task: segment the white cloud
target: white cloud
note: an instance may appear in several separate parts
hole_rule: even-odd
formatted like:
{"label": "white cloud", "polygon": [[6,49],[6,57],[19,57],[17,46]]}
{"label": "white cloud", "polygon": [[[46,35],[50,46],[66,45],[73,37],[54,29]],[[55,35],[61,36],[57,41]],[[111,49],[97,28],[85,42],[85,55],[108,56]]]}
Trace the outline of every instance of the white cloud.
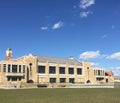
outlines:
{"label": "white cloud", "polygon": [[92,6],[91,5],[95,4],[95,0],[81,0],[80,3],[80,8],[85,9],[88,7]]}
{"label": "white cloud", "polygon": [[98,51],[86,51],[88,52],[83,52],[82,55],[81,53],[79,58],[84,60],[95,59],[99,57],[100,57],[100,52]]}
{"label": "white cloud", "polygon": [[52,28],[53,29],[58,29],[62,27],[63,26],[63,22],[59,21],[60,22],[55,23]]}
{"label": "white cloud", "polygon": [[49,28],[47,26],[43,26],[42,25],[41,30],[48,30]]}
{"label": "white cloud", "polygon": [[93,62],[91,63],[92,67],[98,67],[99,65],[99,63],[95,63]]}
{"label": "white cloud", "polygon": [[82,12],[80,12],[80,17],[82,17],[82,18],[86,17],[90,14],[93,14],[93,12],[89,11],[85,11],[87,12],[84,11]]}
{"label": "white cloud", "polygon": [[116,52],[118,53],[111,54],[111,55],[106,57],[107,59],[111,59],[120,60],[120,52]]}
{"label": "white cloud", "polygon": [[117,70],[120,70],[120,67],[116,67]]}

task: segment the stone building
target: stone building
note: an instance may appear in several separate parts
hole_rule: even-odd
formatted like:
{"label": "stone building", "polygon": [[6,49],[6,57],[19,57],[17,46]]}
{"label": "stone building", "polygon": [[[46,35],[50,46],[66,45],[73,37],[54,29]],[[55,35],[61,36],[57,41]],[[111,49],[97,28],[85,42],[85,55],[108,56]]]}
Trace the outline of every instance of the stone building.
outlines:
{"label": "stone building", "polygon": [[108,75],[106,74],[110,74],[103,69],[101,68],[93,68],[89,62],[81,62],[73,58],[69,58],[65,59],[66,58],[60,58],[45,56],[38,56],[30,54],[27,56],[25,56],[15,59],[12,58],[12,50],[10,49],[9,48],[6,52],[6,60],[0,61],[0,85],[13,85],[11,84],[33,83],[50,86],[52,83],[52,85],[57,87],[60,86],[66,86],[72,84],[85,84],[89,83],[92,84],[109,83],[113,83],[114,81],[114,75]]}

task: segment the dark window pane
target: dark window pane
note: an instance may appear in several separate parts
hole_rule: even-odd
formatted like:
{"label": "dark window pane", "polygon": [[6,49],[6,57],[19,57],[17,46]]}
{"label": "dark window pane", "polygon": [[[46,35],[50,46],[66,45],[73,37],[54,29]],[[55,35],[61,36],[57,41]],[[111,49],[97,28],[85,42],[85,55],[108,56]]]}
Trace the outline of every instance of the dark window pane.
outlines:
{"label": "dark window pane", "polygon": [[100,77],[100,70],[98,70],[98,74]]}
{"label": "dark window pane", "polygon": [[19,65],[19,73],[21,73],[21,65]]}
{"label": "dark window pane", "polygon": [[69,74],[74,74],[74,68],[69,68]]}
{"label": "dark window pane", "polygon": [[51,74],[55,74],[56,72],[56,67],[52,66],[50,66],[49,69],[49,73]]}
{"label": "dark window pane", "polygon": [[65,67],[59,67],[59,74],[65,74]]}
{"label": "dark window pane", "polygon": [[25,65],[23,65],[23,73],[25,73]]}
{"label": "dark window pane", "polygon": [[12,65],[12,71],[13,73],[17,73],[17,65]]}
{"label": "dark window pane", "polygon": [[17,77],[12,77],[12,81],[17,81]]}
{"label": "dark window pane", "polygon": [[45,66],[38,66],[38,73],[45,73]]}
{"label": "dark window pane", "polygon": [[6,72],[6,64],[3,64],[3,72]]}
{"label": "dark window pane", "polygon": [[69,83],[75,83],[75,79],[73,78],[69,78]]}
{"label": "dark window pane", "polygon": [[8,72],[10,72],[11,65],[9,63],[8,66]]}
{"label": "dark window pane", "polygon": [[7,81],[10,81],[10,77],[7,77]]}
{"label": "dark window pane", "polygon": [[66,78],[60,78],[60,83],[66,83]]}
{"label": "dark window pane", "polygon": [[78,75],[82,75],[82,68],[77,68],[77,73]]}
{"label": "dark window pane", "polygon": [[50,83],[56,83],[56,78],[50,78]]}

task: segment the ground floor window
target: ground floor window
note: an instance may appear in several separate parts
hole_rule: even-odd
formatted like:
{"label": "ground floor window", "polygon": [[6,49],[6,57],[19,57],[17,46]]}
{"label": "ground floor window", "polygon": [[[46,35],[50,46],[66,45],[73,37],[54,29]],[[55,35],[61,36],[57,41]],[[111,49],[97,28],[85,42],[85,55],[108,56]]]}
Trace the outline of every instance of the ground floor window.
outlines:
{"label": "ground floor window", "polygon": [[7,77],[7,81],[10,81],[10,77]]}
{"label": "ground floor window", "polygon": [[50,78],[50,83],[56,83],[56,78]]}
{"label": "ground floor window", "polygon": [[73,78],[69,78],[69,83],[75,83],[75,79]]}
{"label": "ground floor window", "polygon": [[22,77],[15,77],[17,76],[13,77],[8,76],[7,79],[7,81],[21,81]]}
{"label": "ground floor window", "polygon": [[60,83],[66,83],[66,78],[60,78]]}

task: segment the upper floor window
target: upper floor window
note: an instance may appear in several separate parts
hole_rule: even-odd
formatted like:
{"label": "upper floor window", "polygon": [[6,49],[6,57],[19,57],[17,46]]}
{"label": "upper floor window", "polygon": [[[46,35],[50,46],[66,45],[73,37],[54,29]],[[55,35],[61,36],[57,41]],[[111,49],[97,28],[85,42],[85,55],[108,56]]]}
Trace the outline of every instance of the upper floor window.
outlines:
{"label": "upper floor window", "polygon": [[38,73],[45,73],[45,66],[38,66]]}
{"label": "upper floor window", "polygon": [[50,66],[49,69],[49,73],[51,74],[55,74],[56,72],[56,67],[52,66]]}
{"label": "upper floor window", "polygon": [[74,74],[74,68],[69,68],[69,74]]}
{"label": "upper floor window", "polygon": [[11,65],[9,63],[8,66],[8,72],[10,72]]}
{"label": "upper floor window", "polygon": [[6,64],[3,64],[3,72],[6,72]]}
{"label": "upper floor window", "polygon": [[12,65],[12,71],[13,73],[17,73],[17,65]]}
{"label": "upper floor window", "polygon": [[98,72],[99,77],[101,74],[99,69]]}
{"label": "upper floor window", "polygon": [[21,73],[21,65],[19,65],[19,73]]}
{"label": "upper floor window", "polygon": [[82,75],[82,68],[77,68],[77,73],[78,75]]}
{"label": "upper floor window", "polygon": [[23,65],[23,73],[25,73],[25,65]]}
{"label": "upper floor window", "polygon": [[65,67],[59,67],[59,74],[65,74]]}

